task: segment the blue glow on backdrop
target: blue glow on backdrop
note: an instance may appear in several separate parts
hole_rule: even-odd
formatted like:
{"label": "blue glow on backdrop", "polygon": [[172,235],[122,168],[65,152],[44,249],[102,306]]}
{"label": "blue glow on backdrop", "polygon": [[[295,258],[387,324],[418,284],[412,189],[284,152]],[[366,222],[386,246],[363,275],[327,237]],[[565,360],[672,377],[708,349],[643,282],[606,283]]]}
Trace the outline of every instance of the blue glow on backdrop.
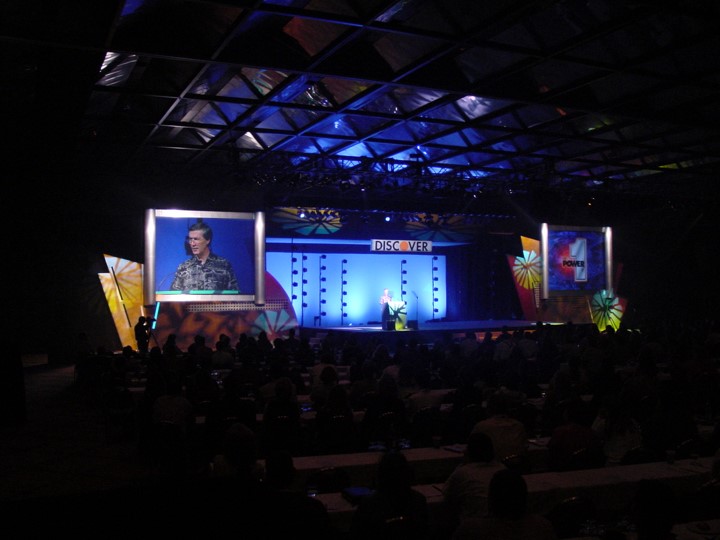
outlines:
{"label": "blue glow on backdrop", "polygon": [[384,288],[390,289],[394,300],[407,302],[406,309],[407,320],[424,321],[446,317],[446,257],[440,255],[388,254],[384,253],[362,254],[343,253],[289,252],[267,252],[266,257],[266,268],[284,288],[292,302],[300,326],[351,326],[366,325],[371,322],[378,324],[381,319],[381,308],[379,300]]}

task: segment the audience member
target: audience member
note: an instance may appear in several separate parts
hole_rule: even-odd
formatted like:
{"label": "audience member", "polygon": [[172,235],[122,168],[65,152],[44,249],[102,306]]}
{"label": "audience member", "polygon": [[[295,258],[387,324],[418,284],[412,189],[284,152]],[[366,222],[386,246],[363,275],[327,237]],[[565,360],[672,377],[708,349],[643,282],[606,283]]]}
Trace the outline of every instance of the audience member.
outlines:
{"label": "audience member", "polygon": [[152,412],[152,418],[154,423],[169,423],[177,425],[186,433],[193,419],[193,414],[194,410],[193,405],[184,394],[181,380],[176,375],[172,375],[167,378],[167,390],[165,394],[158,396],[153,405]]}
{"label": "audience member", "polygon": [[405,402],[399,396],[397,380],[390,375],[385,374],[381,376],[378,382],[378,392],[370,398],[368,405],[360,425],[361,435],[364,442],[369,443],[375,441],[380,441],[392,444],[407,432],[408,427]]}
{"label": "audience member", "polygon": [[514,402],[512,396],[502,391],[497,391],[489,396],[487,404],[488,417],[479,421],[472,429],[472,433],[482,432],[488,435],[492,441],[496,458],[501,461],[508,456],[517,455],[526,455],[528,450],[528,435],[524,423],[512,417],[508,413]]}
{"label": "audience member", "polygon": [[481,539],[504,540],[557,540],[557,536],[552,524],[548,519],[543,516],[528,511],[527,501],[528,497],[527,485],[521,474],[510,469],[496,471],[490,482],[488,494],[488,516],[479,518],[475,517],[462,520],[452,536],[453,540],[474,540]]}
{"label": "audience member", "polygon": [[338,386],[338,374],[336,368],[333,366],[326,366],[320,374],[320,379],[319,384],[313,384],[310,393],[310,400],[313,406],[316,411],[322,408],[325,404],[332,389]]}
{"label": "audience member", "polygon": [[422,540],[429,537],[429,514],[425,496],[413,489],[414,471],[402,452],[390,451],[382,454],[378,466],[374,493],[360,500],[352,518],[351,531],[351,538],[359,540],[374,538],[402,538]]}
{"label": "audience member", "polygon": [[350,405],[348,393],[343,386],[336,385],[330,389],[326,400],[322,407],[316,410],[315,425],[315,447],[317,452],[321,454],[350,452],[358,450],[358,439],[353,410]]}
{"label": "audience member", "polygon": [[273,451],[265,458],[265,481],[267,502],[271,505],[271,520],[262,528],[263,536],[270,538],[288,538],[298,535],[311,534],[313,538],[329,540],[337,536],[331,525],[327,508],[320,500],[307,495],[303,486],[298,482],[292,456],[288,451]]}
{"label": "audience member", "polygon": [[548,442],[548,468],[553,471],[570,470],[581,468],[589,468],[603,466],[605,462],[602,441],[598,435],[587,423],[588,419],[585,402],[581,399],[574,399],[569,402],[565,408],[565,421],[551,432],[551,436]]}
{"label": "audience member", "polygon": [[234,365],[235,357],[228,339],[219,339],[216,343],[215,349],[211,355],[211,365],[213,369],[232,369]]}
{"label": "audience member", "polygon": [[286,450],[295,455],[300,449],[300,436],[301,428],[300,421],[301,409],[294,392],[294,385],[288,377],[281,377],[275,382],[275,396],[264,405],[262,428],[262,451],[265,455],[272,450]]}
{"label": "audience member", "polygon": [[495,472],[506,468],[503,464],[496,460],[492,441],[488,435],[482,432],[477,432],[469,435],[462,465],[458,465],[445,482],[443,490],[443,529],[448,533],[452,532],[461,520],[473,517],[484,517],[487,512],[488,487]]}
{"label": "audience member", "polygon": [[677,498],[672,488],[658,479],[645,479],[638,482],[631,510],[633,522],[635,526],[637,540],[675,540],[675,536],[672,532],[672,528],[678,520],[679,514],[679,507]]}
{"label": "audience member", "polygon": [[368,396],[374,395],[378,390],[377,366],[372,360],[367,359],[362,362],[360,369],[361,375],[350,384],[349,396],[351,405],[354,410],[365,410],[368,406]]}
{"label": "audience member", "polygon": [[619,397],[615,395],[606,395],[596,417],[593,422],[592,428],[601,440],[604,454],[606,458],[606,466],[619,465],[629,450],[641,446],[642,442],[642,434],[640,426],[636,420],[628,414]]}

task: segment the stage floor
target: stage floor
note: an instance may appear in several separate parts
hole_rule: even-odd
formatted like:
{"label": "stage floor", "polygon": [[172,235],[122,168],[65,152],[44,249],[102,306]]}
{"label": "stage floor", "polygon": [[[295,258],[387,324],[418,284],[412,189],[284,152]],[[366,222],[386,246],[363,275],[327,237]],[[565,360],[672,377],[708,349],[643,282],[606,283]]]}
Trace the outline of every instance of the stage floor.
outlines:
{"label": "stage floor", "polygon": [[[511,320],[468,320],[466,321],[438,321],[419,323],[417,329],[406,328],[398,331],[440,331],[445,332],[484,331],[502,331],[503,327],[510,330],[519,329],[530,329],[537,326],[537,321]],[[365,332],[386,332],[393,333],[399,330],[384,330],[381,324],[357,325],[341,326],[319,327],[304,327],[309,330],[324,331]]]}
{"label": "stage floor", "polygon": [[361,343],[383,343],[392,350],[400,339],[406,341],[412,340],[419,343],[431,345],[448,337],[455,340],[463,338],[467,332],[473,332],[479,341],[483,340],[485,332],[492,332],[494,340],[505,328],[511,333],[517,329],[526,330],[534,330],[537,326],[537,321],[513,320],[467,320],[463,321],[448,321],[426,322],[419,324],[418,329],[409,328],[386,330],[379,324],[322,327],[314,326],[300,328],[300,336],[308,338],[312,343],[317,344],[330,334],[343,339],[351,338]]}

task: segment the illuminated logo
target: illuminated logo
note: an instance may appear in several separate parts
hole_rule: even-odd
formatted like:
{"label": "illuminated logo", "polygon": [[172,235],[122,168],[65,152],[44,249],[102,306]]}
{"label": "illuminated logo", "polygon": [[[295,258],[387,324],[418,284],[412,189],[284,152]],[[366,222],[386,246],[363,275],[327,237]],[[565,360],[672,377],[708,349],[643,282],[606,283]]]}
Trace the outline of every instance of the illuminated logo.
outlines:
{"label": "illuminated logo", "polygon": [[562,264],[563,268],[572,268],[574,272],[574,278],[575,282],[587,282],[587,240],[584,238],[577,238],[574,242],[569,245],[569,257],[562,260]]}
{"label": "illuminated logo", "polygon": [[428,253],[432,251],[432,241],[414,240],[379,240],[373,239],[371,242],[371,251],[402,252]]}

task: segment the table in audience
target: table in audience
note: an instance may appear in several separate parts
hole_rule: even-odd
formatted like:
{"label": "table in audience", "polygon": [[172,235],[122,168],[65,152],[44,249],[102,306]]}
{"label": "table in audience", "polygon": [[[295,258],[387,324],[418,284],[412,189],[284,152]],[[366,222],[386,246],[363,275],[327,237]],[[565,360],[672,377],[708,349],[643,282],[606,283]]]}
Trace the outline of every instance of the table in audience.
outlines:
{"label": "table in audience", "polygon": [[[550,472],[524,475],[528,488],[528,502],[530,510],[544,515],[566,498],[573,496],[587,496],[593,500],[601,518],[611,520],[626,515],[635,494],[637,483],[643,479],[659,479],[670,485],[679,497],[691,493],[712,477],[712,457],[693,459],[679,460],[671,464],[662,462],[610,467],[567,472]],[[333,524],[341,531],[349,530],[355,507],[343,497],[341,493],[317,494],[329,511]],[[416,490],[426,496],[431,513],[431,519],[435,519],[442,499],[442,483],[426,483],[413,486]]]}
{"label": "table in audience", "polygon": [[[352,484],[360,486],[371,486],[374,482],[378,463],[382,455],[380,451],[354,453],[295,457],[293,461],[297,472],[296,482],[300,485],[304,485],[312,473],[324,468],[341,468],[348,472]],[[410,448],[402,450],[415,471],[415,482],[420,483],[443,482],[463,459],[462,452],[440,448],[426,447],[428,448]]]}
{"label": "table in audience", "polygon": [[[672,530],[675,540],[712,540],[720,537],[720,519],[713,519],[709,520],[695,521],[684,523],[679,523],[673,526]],[[601,536],[583,536],[569,538],[566,540],[601,540]],[[632,531],[625,532],[625,540],[637,540],[637,534]]]}

